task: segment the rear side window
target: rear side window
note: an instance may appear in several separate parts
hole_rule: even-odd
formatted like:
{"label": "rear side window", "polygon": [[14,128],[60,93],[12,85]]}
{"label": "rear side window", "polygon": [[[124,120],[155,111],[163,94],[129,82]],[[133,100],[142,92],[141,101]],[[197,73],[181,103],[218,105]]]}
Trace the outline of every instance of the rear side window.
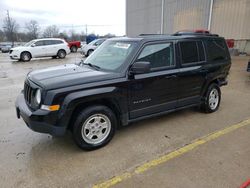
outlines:
{"label": "rear side window", "polygon": [[222,40],[215,39],[213,40],[209,40],[207,41],[207,45],[208,57],[210,61],[214,61],[225,60],[227,59],[227,48],[226,43]]}
{"label": "rear side window", "polygon": [[204,46],[203,43],[201,41],[197,41],[197,45],[199,57],[199,61],[205,61],[205,60]]}
{"label": "rear side window", "polygon": [[51,40],[44,40],[45,45],[52,45],[53,43],[53,41]]}
{"label": "rear side window", "polygon": [[186,64],[200,62],[205,61],[205,56],[203,43],[200,41],[183,41],[185,42],[180,42],[180,47],[182,60],[182,64]]}
{"label": "rear side window", "polygon": [[192,41],[187,41],[185,42],[180,42],[180,46],[182,58],[182,64],[186,64],[191,63],[198,62],[198,52],[196,42]]}
{"label": "rear side window", "polygon": [[64,41],[58,40],[53,40],[53,44],[62,44],[63,42]]}
{"label": "rear side window", "polygon": [[150,62],[151,64],[151,69],[158,68],[162,68],[169,67],[174,65],[173,50],[173,44],[171,43],[162,43],[160,44],[152,44],[148,45],[144,48],[139,56],[136,61],[143,61]]}

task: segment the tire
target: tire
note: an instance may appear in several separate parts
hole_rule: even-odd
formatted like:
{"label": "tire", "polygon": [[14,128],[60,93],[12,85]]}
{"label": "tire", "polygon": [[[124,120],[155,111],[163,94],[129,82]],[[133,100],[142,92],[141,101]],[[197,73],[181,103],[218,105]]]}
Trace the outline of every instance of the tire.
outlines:
{"label": "tire", "polygon": [[66,53],[65,50],[59,50],[57,54],[58,58],[62,59],[66,57]]}
{"label": "tire", "polygon": [[27,62],[30,61],[31,57],[31,54],[28,52],[22,52],[21,55],[21,59],[23,62]]}
{"label": "tire", "polygon": [[204,111],[206,113],[211,113],[217,111],[220,105],[221,97],[221,92],[220,87],[216,84],[214,83],[209,86],[205,95],[205,97],[202,105],[201,106],[202,111]]}
{"label": "tire", "polygon": [[92,106],[88,107],[80,112],[75,121],[73,127],[73,137],[75,142],[81,149],[86,150],[92,150],[97,149],[104,146],[109,143],[109,142],[113,137],[115,133],[117,125],[117,119],[115,115],[112,111],[112,110],[105,106],[99,105],[94,105],[96,106]]}
{"label": "tire", "polygon": [[71,52],[76,53],[77,51],[77,47],[75,46],[73,46],[70,48]]}
{"label": "tire", "polygon": [[95,50],[90,49],[90,51],[89,49],[86,56],[87,58],[90,54],[91,56],[91,53]]}

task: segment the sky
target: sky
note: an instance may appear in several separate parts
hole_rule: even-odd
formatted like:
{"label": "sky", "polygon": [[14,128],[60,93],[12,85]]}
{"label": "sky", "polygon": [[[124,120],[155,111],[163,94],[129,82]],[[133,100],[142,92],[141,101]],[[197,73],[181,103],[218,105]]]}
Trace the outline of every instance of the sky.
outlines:
{"label": "sky", "polygon": [[93,33],[97,34],[102,35],[109,33],[115,34],[119,36],[125,35],[125,0],[0,0],[0,30],[3,26],[2,23],[7,14],[6,10],[9,10],[10,16],[16,20],[20,26],[20,30],[24,30],[25,23],[31,20],[37,20],[43,30],[47,25],[57,25],[60,29],[61,32],[65,30],[66,31],[73,29],[78,32],[86,31],[86,24],[88,25],[87,29],[87,33]]}

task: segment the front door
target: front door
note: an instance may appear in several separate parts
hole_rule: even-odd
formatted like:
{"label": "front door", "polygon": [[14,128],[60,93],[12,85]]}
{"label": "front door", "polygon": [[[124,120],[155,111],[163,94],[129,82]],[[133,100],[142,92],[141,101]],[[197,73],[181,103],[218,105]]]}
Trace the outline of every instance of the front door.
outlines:
{"label": "front door", "polygon": [[129,115],[130,119],[134,119],[140,117],[154,114],[169,110],[175,109],[177,104],[177,98],[178,80],[177,76],[178,74],[178,70],[176,67],[173,43],[171,42],[162,42],[160,43],[150,43],[144,46],[141,52],[138,56],[135,62],[143,61],[150,62],[151,66],[151,72],[147,73],[135,75],[133,79],[130,80],[129,89]]}
{"label": "front door", "polygon": [[33,47],[31,47],[32,57],[42,57],[46,55],[46,48],[44,42],[44,40],[40,40],[40,41],[35,42]]}

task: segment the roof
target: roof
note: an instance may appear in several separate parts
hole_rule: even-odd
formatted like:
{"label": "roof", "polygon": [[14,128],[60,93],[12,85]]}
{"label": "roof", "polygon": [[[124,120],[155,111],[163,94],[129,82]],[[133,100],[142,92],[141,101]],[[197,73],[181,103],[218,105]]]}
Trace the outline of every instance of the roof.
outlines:
{"label": "roof", "polygon": [[181,34],[168,35],[156,34],[142,34],[136,37],[126,37],[112,38],[108,40],[121,41],[139,41],[144,40],[148,41],[155,40],[177,40],[182,39],[199,38],[221,38],[217,35],[212,34],[208,34],[194,33],[196,34],[188,33],[185,33]]}

